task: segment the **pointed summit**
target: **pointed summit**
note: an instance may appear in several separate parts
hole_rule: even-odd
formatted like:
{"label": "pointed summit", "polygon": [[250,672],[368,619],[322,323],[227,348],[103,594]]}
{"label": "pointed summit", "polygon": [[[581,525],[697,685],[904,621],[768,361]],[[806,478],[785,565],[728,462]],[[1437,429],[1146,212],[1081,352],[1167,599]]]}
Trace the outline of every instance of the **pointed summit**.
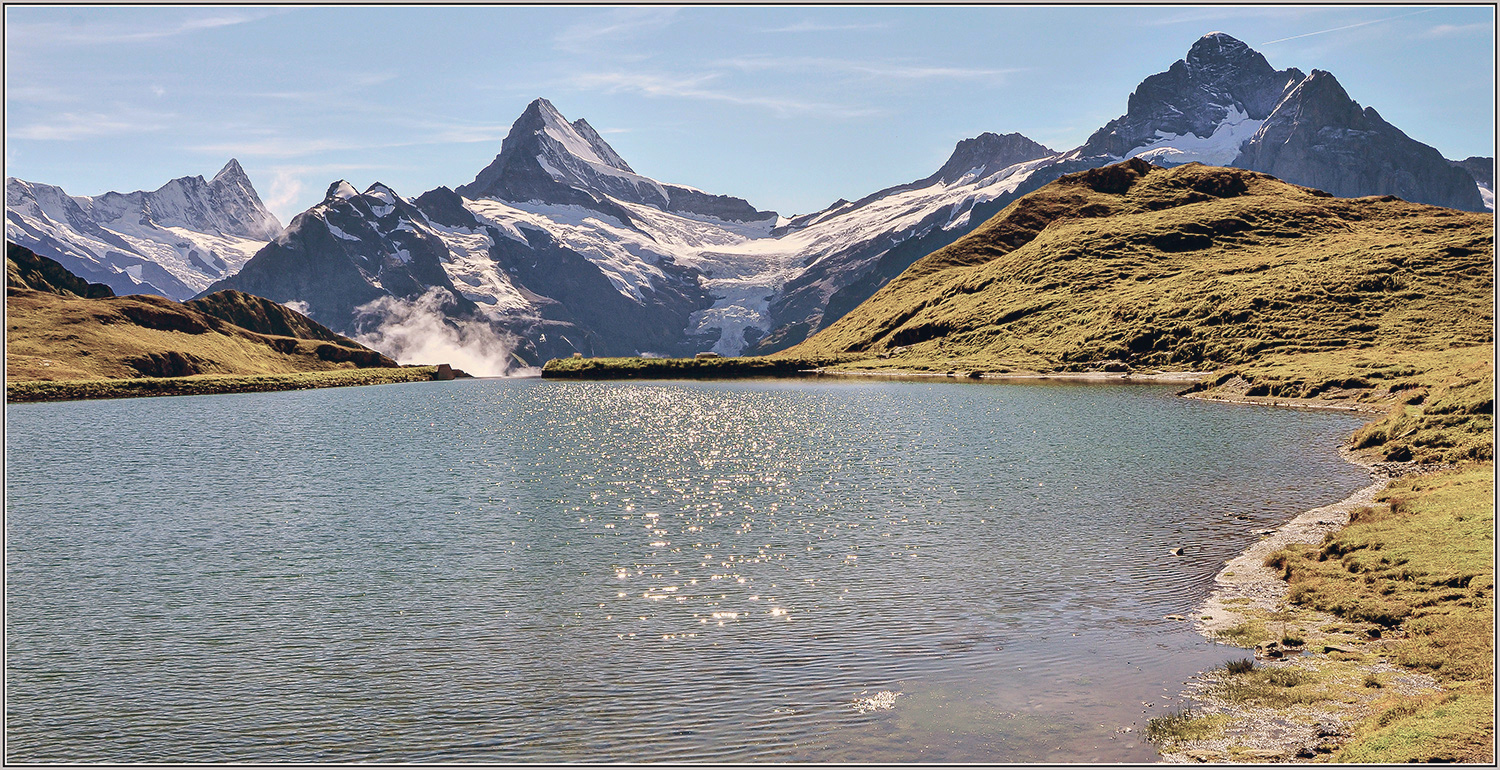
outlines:
{"label": "pointed summit", "polygon": [[231,158],[225,166],[216,174],[211,183],[232,182],[240,182],[249,183],[248,177],[236,158]]}
{"label": "pointed summit", "polygon": [[1247,60],[1265,62],[1264,57],[1243,42],[1227,34],[1220,32],[1212,32],[1201,37],[1191,46],[1184,60],[1189,67],[1204,65],[1211,62],[1223,60]]}
{"label": "pointed summit", "polygon": [[630,167],[604,140],[585,119],[581,118],[571,123],[572,127],[590,146],[600,158],[604,162],[612,167],[631,173],[635,173]]}
{"label": "pointed summit", "polygon": [[358,190],[345,180],[340,179],[330,185],[325,194],[324,202],[327,203],[336,200],[346,200],[358,196]]}
{"label": "pointed summit", "polygon": [[944,183],[951,183],[971,173],[977,178],[999,171],[1015,164],[1050,156],[1058,153],[1018,133],[999,135],[989,132],[985,132],[975,137],[958,142],[951,157],[935,174],[924,181],[940,181]]}
{"label": "pointed summit", "polygon": [[539,201],[557,204],[586,206],[628,223],[632,216],[613,201],[647,205],[666,211],[692,212],[729,220],[748,221],[775,217],[774,213],[757,211],[742,199],[711,195],[682,186],[665,184],[635,172],[583,118],[571,123],[547,100],[539,97],[528,104],[503,141],[500,154],[470,183],[457,188],[458,194],[470,198],[492,198],[511,201]]}
{"label": "pointed summit", "polygon": [[1297,69],[1275,70],[1262,55],[1231,35],[1215,31],[1196,40],[1184,59],[1176,61],[1166,71],[1147,77],[1129,97],[1126,114],[1102,127],[1080,149],[1082,157],[1105,156],[1123,159],[1139,148],[1192,136],[1190,143],[1204,144],[1205,140],[1216,139],[1207,155],[1215,157],[1226,155],[1232,161],[1238,146],[1218,147],[1221,142],[1241,142],[1259,126],[1249,121],[1263,121],[1289,89],[1304,78]]}

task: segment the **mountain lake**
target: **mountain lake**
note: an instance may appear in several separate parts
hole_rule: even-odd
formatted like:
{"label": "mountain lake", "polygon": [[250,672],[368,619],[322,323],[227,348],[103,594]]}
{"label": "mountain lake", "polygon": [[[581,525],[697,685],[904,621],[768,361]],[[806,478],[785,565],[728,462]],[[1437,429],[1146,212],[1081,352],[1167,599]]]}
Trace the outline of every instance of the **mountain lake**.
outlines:
{"label": "mountain lake", "polygon": [[486,379],[272,393],[7,405],[6,537],[7,762],[1150,762],[1158,755],[1141,735],[1147,720],[1180,707],[1182,684],[1196,673],[1249,653],[1209,642],[1171,614],[1192,616],[1224,562],[1300,511],[1339,500],[1370,482],[1335,451],[1362,417],[1204,402],[1175,397],[1178,386],[825,379],[703,382],[574,382]]}

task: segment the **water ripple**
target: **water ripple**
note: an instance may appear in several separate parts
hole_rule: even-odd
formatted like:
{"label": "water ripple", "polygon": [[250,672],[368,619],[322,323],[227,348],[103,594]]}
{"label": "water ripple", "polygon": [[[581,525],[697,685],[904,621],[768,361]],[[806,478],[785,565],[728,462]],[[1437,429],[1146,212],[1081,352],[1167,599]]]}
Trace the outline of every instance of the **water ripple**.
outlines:
{"label": "water ripple", "polygon": [[1182,401],[1165,389],[932,383],[586,383],[479,381],[269,394],[7,406],[7,760],[30,762],[890,761],[1149,762],[1155,752],[1116,733],[1187,676],[1231,656],[1162,616],[1189,611],[1205,594],[1217,566],[1295,512],[1340,498],[1364,482],[1331,448],[1358,423],[1353,418]]}

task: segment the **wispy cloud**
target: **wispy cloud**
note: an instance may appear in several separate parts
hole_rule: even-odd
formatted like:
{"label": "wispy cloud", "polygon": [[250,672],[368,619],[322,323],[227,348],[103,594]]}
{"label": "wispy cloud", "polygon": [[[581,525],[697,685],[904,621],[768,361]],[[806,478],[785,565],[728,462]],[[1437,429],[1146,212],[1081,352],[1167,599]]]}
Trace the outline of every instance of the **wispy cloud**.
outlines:
{"label": "wispy cloud", "polygon": [[781,27],[769,28],[760,31],[768,33],[808,33],[846,31],[859,31],[891,28],[891,24],[886,22],[850,24],[834,24],[809,21],[806,20]]}
{"label": "wispy cloud", "polygon": [[5,101],[9,104],[25,102],[26,103],[51,104],[77,102],[82,101],[82,98],[76,91],[60,87],[45,86],[33,83],[25,84],[13,84],[7,83],[5,90]]}
{"label": "wispy cloud", "polygon": [[286,101],[313,103],[326,103],[331,100],[343,98],[354,92],[387,84],[397,79],[399,74],[391,72],[366,72],[347,75],[336,74],[319,78],[318,82],[322,87],[309,89],[244,92],[239,96],[249,98],[262,98]]}
{"label": "wispy cloud", "polygon": [[719,65],[749,72],[775,70],[813,70],[821,72],[838,72],[885,78],[912,79],[987,79],[998,78],[1024,70],[1020,68],[970,68],[887,62],[868,62],[812,57],[741,57],[720,61]]}
{"label": "wispy cloud", "polygon": [[155,41],[200,31],[245,24],[288,12],[284,9],[214,9],[208,15],[169,20],[158,24],[94,22],[80,25],[51,22],[24,22],[8,24],[7,43],[21,43],[35,47],[74,44],[96,45]]}
{"label": "wispy cloud", "polygon": [[325,185],[336,179],[345,178],[352,172],[382,169],[387,167],[379,165],[355,164],[318,164],[314,165],[277,165],[270,168],[271,179],[267,188],[265,203],[286,225],[300,211],[298,203],[306,186],[306,182],[309,177],[315,178],[315,184]]}
{"label": "wispy cloud", "polygon": [[114,114],[97,112],[67,112],[50,114],[47,119],[38,122],[8,127],[8,137],[14,139],[57,141],[70,141],[108,136],[149,132],[162,130],[174,122],[175,115],[163,113],[151,113],[134,110],[125,110]]}
{"label": "wispy cloud", "polygon": [[[358,152],[434,145],[497,142],[503,139],[509,131],[510,125],[478,125],[444,124],[425,121],[409,124],[402,139],[382,142],[360,141],[345,137],[319,137],[297,136],[275,131],[256,131],[260,136],[190,146],[189,150],[220,155],[282,159],[300,158],[335,152]],[[335,165],[327,168],[358,168],[350,165]],[[308,166],[295,166],[300,169],[319,168]]]}
{"label": "wispy cloud", "polygon": [[237,156],[279,158],[293,158],[329,152],[387,148],[407,144],[375,144],[344,138],[332,139],[277,136],[250,140],[234,140],[211,144],[195,145],[188,148],[192,151]]}
{"label": "wispy cloud", "polygon": [[[304,185],[299,174],[290,171],[280,170],[273,170],[265,202],[266,206],[274,212],[285,212],[294,207],[302,192]],[[285,213],[278,215],[284,225],[290,223]]]}
{"label": "wispy cloud", "polygon": [[1232,19],[1243,18],[1247,15],[1285,14],[1290,13],[1295,15],[1303,13],[1305,9],[1275,7],[1263,8],[1235,8],[1223,7],[1181,11],[1157,18],[1147,18],[1138,23],[1142,26],[1153,27],[1186,24],[1200,25],[1206,22],[1213,22]]}
{"label": "wispy cloud", "polygon": [[1423,38],[1436,38],[1465,35],[1486,32],[1493,32],[1495,26],[1485,23],[1474,23],[1476,24],[1457,25],[1443,24],[1432,27],[1421,34]]}
{"label": "wispy cloud", "polygon": [[1348,30],[1391,21],[1430,12],[1438,9],[1430,8],[1405,14],[1347,25],[1291,36],[1261,43],[1261,46],[1270,45],[1313,36]]}
{"label": "wispy cloud", "polygon": [[719,102],[768,109],[780,115],[799,114],[818,114],[833,117],[862,117],[878,114],[878,110],[774,96],[749,95],[705,86],[720,77],[716,74],[681,76],[618,72],[580,74],[570,80],[572,86],[584,90],[601,90],[609,93],[628,92],[647,96],[690,99]]}
{"label": "wispy cloud", "polygon": [[611,43],[632,38],[641,34],[658,32],[671,24],[677,14],[677,8],[634,8],[630,9],[616,9],[612,12],[568,27],[554,36],[553,44],[557,49],[571,53],[599,53]]}

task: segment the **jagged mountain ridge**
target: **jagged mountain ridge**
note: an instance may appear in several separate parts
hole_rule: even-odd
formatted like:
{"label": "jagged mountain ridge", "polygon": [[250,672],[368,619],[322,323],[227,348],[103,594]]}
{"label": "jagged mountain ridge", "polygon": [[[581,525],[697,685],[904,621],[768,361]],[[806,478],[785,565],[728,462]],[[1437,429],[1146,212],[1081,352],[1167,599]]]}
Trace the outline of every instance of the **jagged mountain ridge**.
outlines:
{"label": "jagged mountain ridge", "polygon": [[[1276,71],[1262,55],[1240,41],[1222,33],[1212,33],[1197,40],[1184,58],[1172,64],[1166,71],[1146,77],[1129,97],[1126,113],[1097,130],[1075,153],[1080,157],[1108,156],[1121,159],[1145,153],[1151,162],[1174,164],[1195,161],[1216,165],[1230,165],[1239,152],[1235,140],[1244,141],[1269,116],[1283,96],[1305,77],[1297,68]],[[1199,146],[1184,148],[1180,140],[1191,135]]]}
{"label": "jagged mountain ridge", "polygon": [[[1127,111],[1070,152],[1057,153],[1017,134],[984,134],[958,143],[948,161],[930,176],[788,220],[739,199],[713,195],[638,174],[583,118],[570,122],[546,99],[534,100],[516,121],[494,160],[469,183],[404,199],[381,185],[343,196],[349,200],[383,189],[390,202],[368,202],[357,223],[317,225],[320,234],[292,233],[286,242],[265,246],[266,263],[220,284],[307,304],[310,313],[332,327],[354,334],[360,306],[386,296],[409,299],[435,287],[452,295],[446,312],[487,320],[495,329],[522,337],[536,355],[718,352],[727,355],[778,350],[828,326],[921,257],[958,239],[1020,196],[1066,174],[1137,155],[1166,166],[1194,160],[1220,164],[1277,156],[1288,176],[1338,163],[1337,173],[1369,186],[1441,177],[1441,173],[1403,171],[1408,156],[1426,165],[1437,153],[1395,131],[1338,130],[1339,152],[1304,152],[1309,125],[1297,116],[1340,112],[1305,108],[1325,73],[1276,70],[1258,53],[1228,35],[1214,33],[1196,41],[1184,59],[1144,81],[1131,96]],[[1348,160],[1378,134],[1395,143],[1393,167],[1366,174]],[[386,223],[371,207],[397,207],[397,201],[412,209]],[[425,255],[413,264],[384,264],[402,250]],[[1394,193],[1418,199],[1427,182]],[[1326,137],[1312,130],[1316,147],[1328,148]],[[1444,171],[1467,175],[1443,160]],[[1289,121],[1299,131],[1277,133]]]}
{"label": "jagged mountain ridge", "polygon": [[214,281],[235,272],[282,229],[278,219],[266,209],[237,159],[231,159],[211,181],[195,175],[172,180],[153,191],[109,192],[96,196],[71,196],[58,187],[11,178],[6,179],[6,238],[53,260],[86,279],[111,286],[118,293],[153,293],[180,300],[196,295]]}
{"label": "jagged mountain ridge", "polygon": [[1410,201],[1480,212],[1486,208],[1474,179],[1464,169],[1456,168],[1434,148],[1416,141],[1382,119],[1374,109],[1354,102],[1330,73],[1315,69],[1284,96],[1253,137],[1244,144],[1234,166],[1265,172],[1292,183],[1321,189],[1337,196],[1393,195]]}
{"label": "jagged mountain ridge", "polygon": [[1130,97],[1126,114],[1108,123],[1067,157],[1111,162],[1136,156],[1166,167],[1194,161],[1266,172],[1291,183],[1321,189],[1342,197],[1392,194],[1410,201],[1473,211],[1489,210],[1475,181],[1450,165],[1436,149],[1416,141],[1382,119],[1373,108],[1361,108],[1327,71],[1274,70],[1262,55],[1227,34],[1215,31],[1197,40],[1186,55],[1163,72],[1147,77]]}
{"label": "jagged mountain ridge", "polygon": [[[789,221],[730,198],[699,193],[687,203],[712,202],[695,210],[680,203],[679,187],[638,175],[583,119],[570,123],[548,102],[538,99],[518,118],[495,161],[455,192],[441,187],[410,200],[423,216],[406,216],[403,228],[441,239],[448,249],[441,261],[452,286],[431,282],[472,303],[471,313],[523,338],[539,355],[656,353],[679,355],[710,347],[728,356],[740,353],[772,327],[770,298],[809,263],[818,263],[813,312],[820,312],[827,297],[859,277],[860,260],[871,267],[895,245],[936,232],[966,232],[971,209],[1012,191],[1027,176],[1008,173],[1028,161],[1057,154],[1018,135],[987,134],[961,143],[947,165],[924,180],[892,188],[816,216]],[[232,287],[284,301],[308,302],[310,315],[353,334],[359,306],[385,294],[410,299],[416,290],[398,290],[348,267],[353,252],[390,253],[389,234],[351,224],[321,243],[341,242],[335,249],[299,249],[317,262],[336,252],[344,254],[327,267],[296,267],[280,238],[240,274],[213,287]],[[327,273],[330,291],[317,290],[310,277]],[[854,276],[827,267],[856,262]],[[911,249],[906,263],[931,249]],[[289,230],[305,230],[301,215]]]}

